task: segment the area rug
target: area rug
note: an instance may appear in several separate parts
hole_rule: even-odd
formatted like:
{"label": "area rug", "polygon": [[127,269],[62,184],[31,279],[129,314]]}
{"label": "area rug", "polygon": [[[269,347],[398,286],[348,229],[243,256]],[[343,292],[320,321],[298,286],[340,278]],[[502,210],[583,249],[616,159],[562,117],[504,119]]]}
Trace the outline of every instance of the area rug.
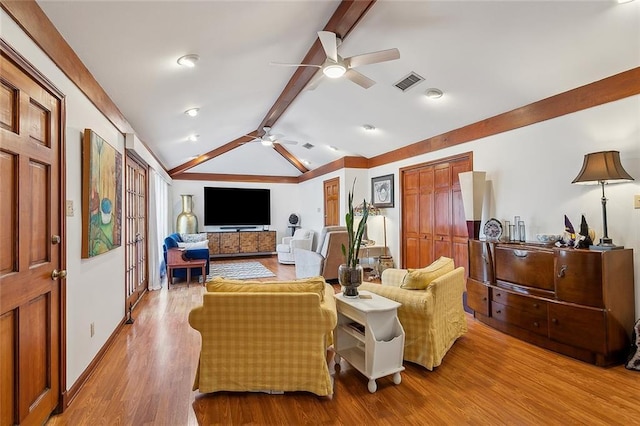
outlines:
{"label": "area rug", "polygon": [[221,276],[225,278],[236,279],[249,279],[258,278],[273,277],[276,275],[273,273],[259,262],[240,262],[238,263],[210,263],[210,272],[206,279],[209,280],[214,277]]}

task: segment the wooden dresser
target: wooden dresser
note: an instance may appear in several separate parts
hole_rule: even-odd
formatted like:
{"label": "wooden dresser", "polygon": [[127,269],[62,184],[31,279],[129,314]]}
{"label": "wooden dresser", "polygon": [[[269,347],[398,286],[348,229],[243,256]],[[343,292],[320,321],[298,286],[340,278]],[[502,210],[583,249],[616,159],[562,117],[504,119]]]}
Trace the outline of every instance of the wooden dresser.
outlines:
{"label": "wooden dresser", "polygon": [[477,319],[497,329],[531,343],[600,366],[622,362],[629,348],[631,333],[635,318],[633,256],[632,249],[605,251],[559,248],[531,243],[501,243],[470,240],[468,245],[469,253],[469,276],[467,284],[468,304]]}

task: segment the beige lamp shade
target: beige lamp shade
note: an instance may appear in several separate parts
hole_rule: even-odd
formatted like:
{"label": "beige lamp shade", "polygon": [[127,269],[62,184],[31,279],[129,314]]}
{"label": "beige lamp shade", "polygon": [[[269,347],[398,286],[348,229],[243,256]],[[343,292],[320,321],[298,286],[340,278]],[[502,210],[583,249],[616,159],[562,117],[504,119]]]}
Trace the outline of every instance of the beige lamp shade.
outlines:
{"label": "beige lamp shade", "polygon": [[480,171],[471,171],[459,173],[459,179],[461,190],[465,216],[465,220],[470,221],[477,221],[481,220],[486,178],[486,172]]}

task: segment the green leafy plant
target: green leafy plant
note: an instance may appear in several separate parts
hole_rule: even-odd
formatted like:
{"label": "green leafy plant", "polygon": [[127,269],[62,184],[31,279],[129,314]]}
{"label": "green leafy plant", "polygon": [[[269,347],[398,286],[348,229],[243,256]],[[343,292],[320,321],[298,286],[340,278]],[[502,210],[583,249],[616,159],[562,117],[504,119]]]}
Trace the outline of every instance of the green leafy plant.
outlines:
{"label": "green leafy plant", "polygon": [[348,211],[345,216],[346,225],[348,237],[348,248],[342,243],[342,253],[345,258],[347,266],[355,268],[358,264],[358,255],[366,225],[369,211],[369,207],[365,199],[363,202],[363,214],[357,229],[354,233],[354,218],[353,193],[355,185],[355,178],[351,189],[348,195]]}

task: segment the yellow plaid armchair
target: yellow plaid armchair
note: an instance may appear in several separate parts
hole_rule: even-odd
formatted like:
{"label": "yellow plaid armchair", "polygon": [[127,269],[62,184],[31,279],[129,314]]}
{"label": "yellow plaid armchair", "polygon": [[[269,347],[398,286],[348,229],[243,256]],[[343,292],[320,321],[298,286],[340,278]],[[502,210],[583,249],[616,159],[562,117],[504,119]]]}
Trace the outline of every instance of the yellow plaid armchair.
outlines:
{"label": "yellow plaid armchair", "polygon": [[363,283],[358,289],[370,291],[403,304],[398,310],[398,317],[405,331],[404,360],[419,364],[430,370],[440,365],[445,355],[457,338],[463,335],[468,330],[462,300],[462,296],[465,289],[464,268],[459,267],[435,279],[423,290],[412,290],[400,288],[409,270],[389,268],[384,271],[381,278],[383,284]]}
{"label": "yellow plaid armchair", "polygon": [[201,334],[202,346],[193,389],[205,393],[220,391],[263,391],[267,392],[308,391],[321,396],[330,396],[333,392],[333,385],[326,361],[327,350],[337,319],[333,288],[320,277],[310,279],[285,282],[256,283],[219,279],[207,284],[207,291],[203,296],[203,305],[192,310],[189,315],[189,324]]}

